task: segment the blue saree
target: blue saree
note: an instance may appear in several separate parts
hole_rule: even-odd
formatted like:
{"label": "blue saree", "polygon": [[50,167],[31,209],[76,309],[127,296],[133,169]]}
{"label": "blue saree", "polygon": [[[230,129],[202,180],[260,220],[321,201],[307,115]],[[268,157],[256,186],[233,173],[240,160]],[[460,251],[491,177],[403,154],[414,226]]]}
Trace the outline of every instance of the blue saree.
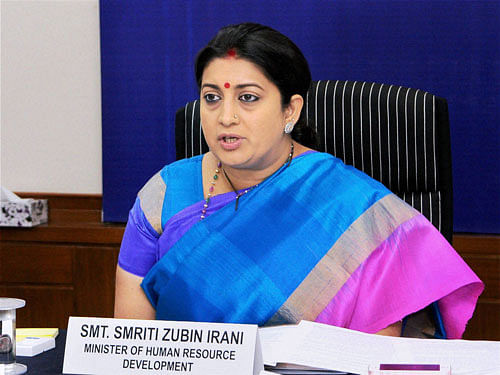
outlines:
{"label": "blue saree", "polygon": [[[294,158],[290,165],[282,168],[242,198],[236,212],[228,194],[215,201],[213,211],[204,221],[198,221],[202,199],[201,180],[189,177],[200,173],[200,159],[183,160],[167,166],[141,190],[136,206],[142,211],[128,222],[142,222],[151,235],[148,240],[155,248],[155,260],[143,279],[142,286],[159,319],[243,323],[256,323],[260,325],[295,323],[303,319],[314,320],[368,332],[375,332],[437,301],[443,312],[444,325],[450,337],[460,337],[474,309],[477,298],[483,287],[478,278],[424,217],[396,197],[381,184],[328,154],[312,153]],[[131,252],[127,239],[134,230],[127,227],[122,252]],[[120,264],[126,271],[128,266],[125,255]]]}

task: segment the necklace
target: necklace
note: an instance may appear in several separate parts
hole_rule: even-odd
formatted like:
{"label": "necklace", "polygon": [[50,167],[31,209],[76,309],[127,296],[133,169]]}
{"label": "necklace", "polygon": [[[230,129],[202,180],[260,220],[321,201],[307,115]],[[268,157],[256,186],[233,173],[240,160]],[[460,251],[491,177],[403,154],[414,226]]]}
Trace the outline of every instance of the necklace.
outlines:
{"label": "necklace", "polygon": [[220,170],[222,165],[221,161],[218,161],[217,166],[215,170],[212,182],[208,192],[207,197],[203,206],[202,212],[201,213],[200,220],[203,220],[207,211],[210,199],[212,196],[216,182],[219,176]]}
{"label": "necklace", "polygon": [[[238,192],[234,186],[231,180],[224,169],[222,167],[222,170],[226,178],[230,184],[233,190],[236,195],[235,206],[235,211],[237,211],[240,197],[244,195],[250,191],[260,185],[258,184],[257,184],[242,191]],[[294,146],[292,141],[291,145],[290,152],[287,159],[283,165],[286,165],[287,168],[289,164],[290,164],[293,157],[294,151]],[[269,176],[263,180],[263,181],[267,179]]]}
{"label": "necklace", "polygon": [[234,186],[232,182],[224,169],[223,168],[223,172],[226,178],[227,179],[236,195],[235,206],[235,211],[237,211],[239,199],[242,196],[258,186],[260,184],[257,184],[240,192],[237,191]]}
{"label": "necklace", "polygon": [[[222,168],[223,173],[230,185],[236,195],[235,206],[235,212],[238,208],[239,199],[244,195],[253,189],[260,185],[258,184],[238,192],[234,186],[234,185],[224,169],[223,170],[221,161],[219,161],[212,180],[210,188],[201,213],[200,220],[204,219],[208,208],[210,199],[212,196],[216,182],[219,177],[220,171]],[[292,160],[294,152],[294,145],[291,141],[290,152],[287,159],[282,166],[288,167]],[[267,176],[263,181],[270,177],[271,176]]]}

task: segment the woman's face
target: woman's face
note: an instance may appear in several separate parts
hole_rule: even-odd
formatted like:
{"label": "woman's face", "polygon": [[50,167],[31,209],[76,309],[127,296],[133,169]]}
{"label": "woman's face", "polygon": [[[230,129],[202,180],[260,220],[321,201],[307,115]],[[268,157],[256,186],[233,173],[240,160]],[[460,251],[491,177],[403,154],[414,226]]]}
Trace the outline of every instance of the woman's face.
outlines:
{"label": "woman's face", "polygon": [[277,87],[270,81],[265,76],[255,64],[240,58],[228,57],[214,59],[208,64],[203,73],[202,77],[200,99],[201,105],[200,110],[202,127],[206,141],[213,153],[226,166],[243,169],[264,170],[279,162],[290,149],[290,137],[284,134],[284,127],[292,110],[282,109],[280,92]]}

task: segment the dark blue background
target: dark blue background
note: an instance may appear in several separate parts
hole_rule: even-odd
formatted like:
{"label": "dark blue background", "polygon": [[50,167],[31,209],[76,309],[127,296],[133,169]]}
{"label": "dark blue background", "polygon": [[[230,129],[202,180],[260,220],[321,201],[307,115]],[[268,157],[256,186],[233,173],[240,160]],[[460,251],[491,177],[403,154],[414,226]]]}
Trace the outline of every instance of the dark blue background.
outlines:
{"label": "dark blue background", "polygon": [[500,26],[500,2],[494,1],[315,1],[255,1],[169,1],[101,0],[102,105],[103,123],[103,206],[105,221],[125,221],[136,194],[146,180],[165,164],[174,160],[174,117],[176,109],[198,96],[193,71],[193,61],[196,54],[223,25],[248,21],[263,23],[278,29],[298,44],[308,59],[314,79],[339,79],[387,83],[422,89],[447,99],[449,103],[453,165],[454,197],[454,231],[459,232],[500,233]]}

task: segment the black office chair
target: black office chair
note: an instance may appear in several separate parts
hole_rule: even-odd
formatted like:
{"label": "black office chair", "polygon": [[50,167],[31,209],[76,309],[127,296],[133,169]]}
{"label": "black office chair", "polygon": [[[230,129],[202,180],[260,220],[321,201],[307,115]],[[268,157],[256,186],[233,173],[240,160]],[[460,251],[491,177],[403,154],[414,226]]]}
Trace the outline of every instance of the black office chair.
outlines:
{"label": "black office chair", "polygon": [[[359,169],[381,182],[396,194],[426,216],[451,244],[453,224],[451,158],[448,109],[446,100],[423,91],[399,86],[364,82],[340,81],[322,81],[313,81],[307,95],[305,108],[308,120],[315,126],[319,139],[318,151],[328,152]],[[203,136],[200,124],[199,101],[195,100],[188,103],[176,112],[176,158],[180,159],[201,154],[209,150]]]}

